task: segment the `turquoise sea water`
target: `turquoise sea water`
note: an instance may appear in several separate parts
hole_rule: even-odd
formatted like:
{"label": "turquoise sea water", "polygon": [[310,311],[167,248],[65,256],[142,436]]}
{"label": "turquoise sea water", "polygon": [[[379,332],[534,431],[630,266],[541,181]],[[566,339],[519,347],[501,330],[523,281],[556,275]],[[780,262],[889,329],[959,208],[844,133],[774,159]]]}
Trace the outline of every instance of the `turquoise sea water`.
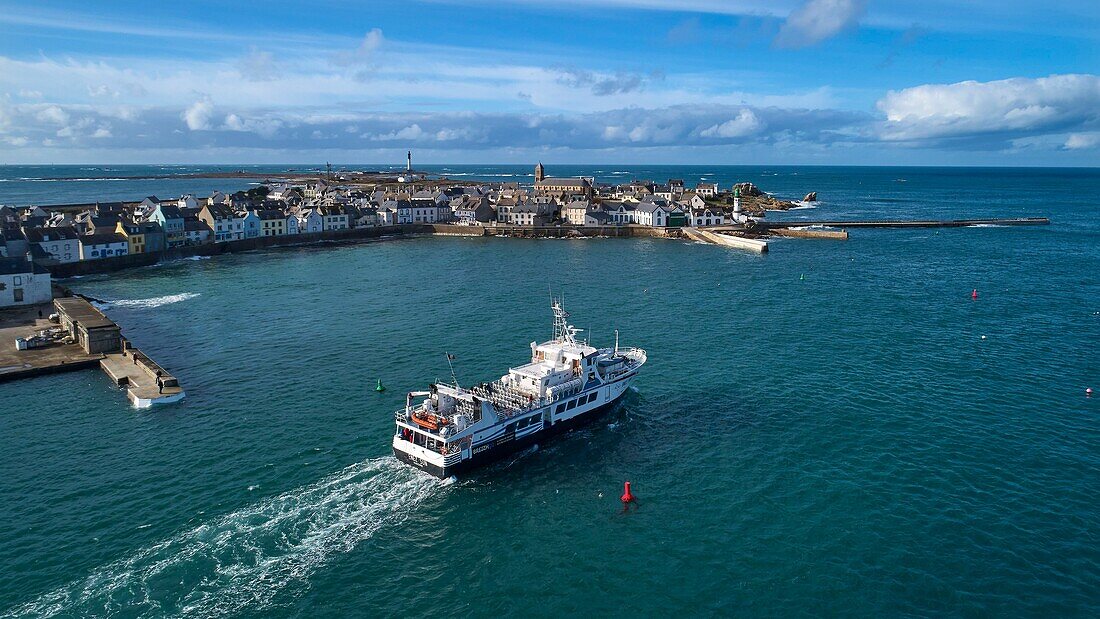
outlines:
{"label": "turquoise sea water", "polygon": [[[431,238],[261,252],[178,262],[67,282],[79,291],[113,302],[105,309],[138,345],[180,377],[189,395],[181,404],[140,412],[94,370],[0,386],[0,613],[21,616],[317,616],[627,614],[1089,616],[1100,614],[1100,397],[1085,398],[1085,387],[1100,388],[1100,172],[1087,170],[795,168],[562,168],[550,172],[686,179],[749,180],[786,198],[818,190],[822,204],[782,218],[1051,216],[1048,227],[854,231],[847,242],[776,240],[764,257],[686,242],[651,239],[542,240]],[[618,328],[623,344],[646,347],[650,360],[622,407],[601,422],[455,483],[440,482],[401,467],[388,455],[393,412],[406,391],[449,376],[443,352],[453,353],[460,382],[490,380],[527,357],[529,341],[550,335],[547,286],[564,292],[575,322],[603,346]],[[463,174],[526,174],[526,167],[451,167]],[[624,515],[617,497],[628,478],[641,504]],[[378,377],[390,388],[382,396],[371,391]]]}

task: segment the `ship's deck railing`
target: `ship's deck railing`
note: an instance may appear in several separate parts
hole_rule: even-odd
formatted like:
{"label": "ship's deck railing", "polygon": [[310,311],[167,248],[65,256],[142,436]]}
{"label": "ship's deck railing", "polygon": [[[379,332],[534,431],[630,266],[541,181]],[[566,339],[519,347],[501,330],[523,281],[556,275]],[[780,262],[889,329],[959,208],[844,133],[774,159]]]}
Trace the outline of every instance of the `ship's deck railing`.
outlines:
{"label": "ship's deck railing", "polygon": [[545,400],[520,391],[499,379],[490,383],[475,385],[469,391],[476,396],[491,403],[501,416],[510,417],[532,409],[545,404]]}
{"label": "ship's deck railing", "polygon": [[644,363],[647,358],[646,350],[639,348],[626,348],[618,350],[618,354],[626,359],[626,366],[612,371],[606,374],[606,379],[611,380],[636,370],[638,366]]}

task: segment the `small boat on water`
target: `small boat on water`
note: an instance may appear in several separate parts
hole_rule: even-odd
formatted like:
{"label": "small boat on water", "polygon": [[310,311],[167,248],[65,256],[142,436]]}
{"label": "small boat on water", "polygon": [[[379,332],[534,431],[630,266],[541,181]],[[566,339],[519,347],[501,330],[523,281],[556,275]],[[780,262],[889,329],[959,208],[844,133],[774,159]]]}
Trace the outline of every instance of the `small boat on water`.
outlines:
{"label": "small boat on water", "polygon": [[433,383],[427,391],[408,392],[404,408],[395,412],[396,430],[393,439],[393,452],[399,460],[441,478],[459,474],[542,441],[551,436],[587,423],[610,409],[619,401],[648,357],[641,348],[619,348],[617,331],[615,347],[598,349],[576,338],[580,330],[567,323],[569,315],[556,299],[552,304],[554,319],[554,338],[541,344],[531,342],[531,362],[511,369],[500,379],[466,388],[457,384]]}

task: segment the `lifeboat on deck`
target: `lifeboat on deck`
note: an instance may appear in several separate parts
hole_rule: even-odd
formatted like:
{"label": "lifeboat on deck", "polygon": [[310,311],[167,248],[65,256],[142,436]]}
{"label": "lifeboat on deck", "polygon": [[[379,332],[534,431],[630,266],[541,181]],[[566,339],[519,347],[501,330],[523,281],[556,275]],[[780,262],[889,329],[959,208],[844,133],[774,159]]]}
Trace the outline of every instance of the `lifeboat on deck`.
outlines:
{"label": "lifeboat on deck", "polygon": [[430,414],[426,414],[422,415],[414,412],[411,416],[412,421],[420,427],[436,431],[440,428],[440,420],[437,416]]}

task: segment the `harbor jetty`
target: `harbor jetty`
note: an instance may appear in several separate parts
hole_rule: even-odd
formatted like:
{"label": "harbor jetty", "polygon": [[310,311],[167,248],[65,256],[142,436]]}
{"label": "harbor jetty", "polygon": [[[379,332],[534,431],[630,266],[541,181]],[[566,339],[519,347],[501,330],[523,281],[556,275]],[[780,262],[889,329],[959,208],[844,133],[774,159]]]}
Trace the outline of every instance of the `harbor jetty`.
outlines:
{"label": "harbor jetty", "polygon": [[796,226],[800,228],[816,227],[831,228],[926,228],[1004,226],[1019,226],[1050,225],[1049,217],[1029,217],[1025,218],[942,220],[869,220],[799,221],[758,221],[759,226],[769,230],[786,229]]}
{"label": "harbor jetty", "polygon": [[55,298],[52,303],[12,308],[0,312],[0,372],[0,383],[64,372],[84,370],[98,367],[108,375],[117,386],[125,388],[130,401],[135,408],[147,408],[153,405],[179,401],[186,395],[177,379],[123,337],[120,327],[108,318],[84,297],[72,295]]}

